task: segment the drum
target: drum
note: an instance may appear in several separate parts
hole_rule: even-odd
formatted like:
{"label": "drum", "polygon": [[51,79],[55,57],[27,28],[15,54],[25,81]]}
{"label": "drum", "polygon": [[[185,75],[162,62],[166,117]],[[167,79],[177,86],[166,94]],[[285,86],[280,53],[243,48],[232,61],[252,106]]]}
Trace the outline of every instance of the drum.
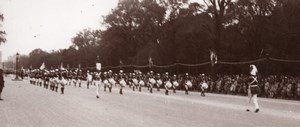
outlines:
{"label": "drum", "polygon": [[110,85],[107,79],[106,79],[103,81],[104,85],[109,86]]}
{"label": "drum", "polygon": [[134,85],[138,85],[138,80],[136,79],[132,79]]}
{"label": "drum", "polygon": [[120,84],[123,88],[124,87],[126,86],[126,81],[125,83],[124,79],[121,79]]}
{"label": "drum", "polygon": [[192,87],[192,85],[191,81],[188,80],[186,83],[186,84],[188,87]]}
{"label": "drum", "polygon": [[201,87],[205,89],[209,88],[208,87],[208,84],[204,82],[204,83],[201,84]]}
{"label": "drum", "polygon": [[144,86],[145,84],[143,80],[140,80],[139,84],[140,86]]}
{"label": "drum", "polygon": [[166,85],[167,88],[171,88],[172,87],[172,83],[169,81],[167,81],[165,85]]}
{"label": "drum", "polygon": [[173,82],[174,87],[178,87],[179,85],[180,84],[176,81]]}
{"label": "drum", "polygon": [[158,81],[157,79],[157,83],[160,87],[162,85],[162,81],[159,79]]}
{"label": "drum", "polygon": [[156,82],[153,78],[150,78],[149,81],[153,86]]}
{"label": "drum", "polygon": [[115,85],[116,81],[112,78],[109,78],[108,80],[110,84],[111,82],[111,85]]}

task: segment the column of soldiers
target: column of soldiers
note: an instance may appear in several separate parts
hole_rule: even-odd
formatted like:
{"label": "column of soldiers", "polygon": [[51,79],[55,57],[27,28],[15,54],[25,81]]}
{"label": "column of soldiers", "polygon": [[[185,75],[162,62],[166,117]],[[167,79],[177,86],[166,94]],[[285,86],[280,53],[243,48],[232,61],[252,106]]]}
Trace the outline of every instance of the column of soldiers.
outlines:
{"label": "column of soldiers", "polygon": [[42,85],[45,89],[49,89],[53,91],[58,92],[59,87],[62,95],[63,93],[64,95],[65,86],[74,84],[74,86],[79,85],[77,86],[81,87],[81,81],[83,80],[83,76],[80,70],[76,72],[74,70],[74,72],[66,70],[61,70],[55,69],[57,70],[49,70],[51,71],[45,70],[34,70],[29,74],[30,80],[30,84],[42,87]]}
{"label": "column of soldiers", "polygon": [[[99,72],[101,71],[92,72],[88,70],[84,75],[80,69],[74,71],[62,70],[55,69],[57,70],[49,70],[51,71],[43,70],[35,70],[31,72],[30,77],[30,83],[34,85],[40,86],[53,91],[58,92],[58,88],[60,88],[62,94],[64,94],[64,90],[66,85],[73,86],[77,87],[77,86],[81,87],[83,79],[87,81],[87,89],[92,85],[96,86],[96,98],[99,98],[100,89],[102,85],[104,91],[108,90],[111,94],[113,87],[118,87],[121,95],[123,94],[123,90],[125,86],[129,86],[133,91],[137,91],[142,92],[142,87],[146,87],[150,93],[153,93],[153,88],[157,87],[156,88],[159,92],[161,88],[165,88],[165,95],[169,95],[169,90],[173,90],[173,93],[175,93],[179,86],[183,86],[185,89],[185,94],[188,94],[188,92],[193,86],[193,82],[188,73],[183,76],[178,76],[176,75],[170,76],[168,72],[163,74],[157,73],[155,75],[153,71],[149,71],[148,73],[144,74],[141,72],[125,73],[121,70],[115,74],[110,70],[106,72]],[[204,89],[207,89],[207,86],[203,87],[203,91],[201,95],[204,95]]]}
{"label": "column of soldiers", "polygon": [[165,94],[169,96],[169,90],[173,88],[173,93],[176,93],[176,89],[181,85],[184,86],[185,90],[185,94],[188,94],[189,89],[191,89],[193,85],[189,75],[188,76],[188,72],[184,77],[178,77],[177,75],[169,76],[169,74],[167,71],[162,77],[160,73],[154,74],[152,70],[146,74],[140,73],[142,72],[127,73],[127,74],[122,71],[121,69],[119,73],[114,73],[110,70],[107,72],[99,73],[95,72],[93,73],[88,71],[87,76],[87,85],[93,84],[97,86],[96,89],[96,98],[99,98],[99,91],[102,84],[105,92],[108,90],[111,94],[113,86],[114,87],[119,87],[119,92],[122,96],[123,92],[123,88],[126,86],[130,86],[128,87],[132,89],[132,91],[136,91],[136,90],[140,92],[142,91],[142,87],[147,87],[149,92],[153,94],[153,88],[156,87],[159,92],[161,88],[165,88]]}

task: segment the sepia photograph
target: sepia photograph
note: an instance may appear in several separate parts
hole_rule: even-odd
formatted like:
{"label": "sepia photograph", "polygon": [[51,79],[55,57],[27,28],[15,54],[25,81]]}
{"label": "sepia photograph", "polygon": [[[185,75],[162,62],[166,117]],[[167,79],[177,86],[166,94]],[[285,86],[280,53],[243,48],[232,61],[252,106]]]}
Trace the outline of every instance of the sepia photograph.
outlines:
{"label": "sepia photograph", "polygon": [[0,127],[296,127],[300,125],[300,0],[0,0]]}

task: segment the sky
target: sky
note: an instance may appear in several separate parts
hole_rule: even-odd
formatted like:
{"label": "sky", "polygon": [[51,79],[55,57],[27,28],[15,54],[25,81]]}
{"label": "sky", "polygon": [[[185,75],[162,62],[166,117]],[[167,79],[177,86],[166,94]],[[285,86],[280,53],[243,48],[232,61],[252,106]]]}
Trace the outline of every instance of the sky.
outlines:
{"label": "sky", "polygon": [[10,56],[16,54],[17,52],[24,55],[28,55],[33,49],[40,48],[43,50],[48,51],[67,48],[71,45],[71,38],[75,36],[80,31],[84,29],[96,29],[103,28],[101,24],[103,20],[102,16],[109,14],[113,8],[117,7],[118,0],[0,0],[0,13],[4,14],[4,21],[0,23],[0,29],[5,30],[7,34],[6,37],[7,41],[3,44],[0,45],[0,51],[2,51],[2,60],[6,60]]}
{"label": "sky", "polygon": [[[45,51],[57,50],[59,49],[68,48],[71,44],[71,38],[75,36],[80,31],[84,29],[95,29],[104,28],[101,24],[104,16],[110,13],[112,9],[116,7],[119,0],[0,0],[0,13],[4,14],[4,21],[0,23],[0,29],[6,31],[6,43],[0,45],[0,51],[2,51],[2,61],[6,61],[8,57],[16,54],[17,52],[22,55],[28,55],[33,50],[39,48]],[[190,2],[200,1],[202,0],[190,0]]]}

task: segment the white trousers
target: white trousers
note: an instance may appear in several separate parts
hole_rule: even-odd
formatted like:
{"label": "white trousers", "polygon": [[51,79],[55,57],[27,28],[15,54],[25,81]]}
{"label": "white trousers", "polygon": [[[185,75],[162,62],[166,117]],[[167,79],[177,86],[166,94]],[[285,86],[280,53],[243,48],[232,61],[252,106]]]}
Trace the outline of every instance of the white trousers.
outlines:
{"label": "white trousers", "polygon": [[256,109],[260,109],[259,108],[257,96],[257,94],[254,94],[251,98],[254,105]]}
{"label": "white trousers", "polygon": [[96,95],[99,96],[99,93],[101,85],[101,81],[95,81],[96,89]]}

